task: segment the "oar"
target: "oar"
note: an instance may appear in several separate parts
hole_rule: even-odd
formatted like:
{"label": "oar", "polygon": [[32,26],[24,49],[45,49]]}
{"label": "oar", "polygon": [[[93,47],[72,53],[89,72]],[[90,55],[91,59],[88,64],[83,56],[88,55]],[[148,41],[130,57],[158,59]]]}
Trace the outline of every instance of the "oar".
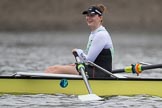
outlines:
{"label": "oar", "polygon": [[[153,64],[145,62],[138,62],[139,64],[146,65],[153,65]],[[160,67],[158,68],[162,68],[162,67]]]}
{"label": "oar", "polygon": [[83,64],[79,58],[78,54],[76,54],[78,53],[74,51],[73,54],[75,57],[77,65],[78,63],[77,68],[78,70],[81,74],[87,89],[89,94],[85,95],[79,95],[78,98],[82,101],[92,101],[97,100],[101,100],[104,99],[100,97],[95,94],[92,93],[92,90],[89,83],[87,78],[85,74],[85,68]]}
{"label": "oar", "polygon": [[125,72],[130,73],[136,73],[138,76],[142,71],[151,69],[162,68],[162,64],[149,64],[145,65],[137,64],[133,64],[130,66],[126,66],[125,68],[121,69],[116,69],[111,72],[114,73],[121,73]]}

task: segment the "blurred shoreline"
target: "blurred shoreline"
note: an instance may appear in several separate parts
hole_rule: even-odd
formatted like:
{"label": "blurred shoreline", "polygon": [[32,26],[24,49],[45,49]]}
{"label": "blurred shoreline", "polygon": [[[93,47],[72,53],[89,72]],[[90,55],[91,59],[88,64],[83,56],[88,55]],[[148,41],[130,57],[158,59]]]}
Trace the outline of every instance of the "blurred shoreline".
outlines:
{"label": "blurred shoreline", "polygon": [[90,5],[99,3],[103,3],[106,7],[107,5],[108,10],[104,16],[104,25],[112,31],[122,32],[161,32],[162,23],[161,18],[162,20],[162,13],[161,15],[162,7],[161,9],[162,1],[160,0],[105,0],[93,0],[89,1],[85,0],[77,1],[79,0],[72,0],[68,1],[62,0],[63,1],[57,0],[36,0],[32,1],[26,0],[1,0],[0,3],[0,31],[18,32],[18,31],[22,32],[43,31],[74,31],[79,32],[87,31],[88,28],[85,22],[85,17],[81,14],[83,10],[87,9]]}

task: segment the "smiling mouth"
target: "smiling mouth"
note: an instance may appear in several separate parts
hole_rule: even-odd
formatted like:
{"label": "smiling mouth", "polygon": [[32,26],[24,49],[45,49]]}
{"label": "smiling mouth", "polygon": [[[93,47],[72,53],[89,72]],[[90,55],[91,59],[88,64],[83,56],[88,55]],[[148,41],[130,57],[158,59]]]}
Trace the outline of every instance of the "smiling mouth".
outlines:
{"label": "smiling mouth", "polygon": [[87,23],[92,23],[94,21],[88,21],[87,19]]}

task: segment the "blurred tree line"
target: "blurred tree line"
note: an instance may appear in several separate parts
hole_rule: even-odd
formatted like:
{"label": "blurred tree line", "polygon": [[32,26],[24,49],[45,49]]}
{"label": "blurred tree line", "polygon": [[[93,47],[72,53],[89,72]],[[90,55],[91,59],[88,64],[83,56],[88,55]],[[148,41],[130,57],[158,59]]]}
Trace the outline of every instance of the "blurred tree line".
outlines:
{"label": "blurred tree line", "polygon": [[84,16],[81,14],[83,10],[87,9],[90,5],[100,3],[104,4],[108,9],[108,10],[104,16],[104,25],[107,27],[112,30],[119,31],[125,30],[129,31],[133,30],[156,31],[161,31],[162,23],[161,18],[162,20],[162,0],[0,0],[0,31],[53,31],[57,30],[72,31],[82,31],[87,30],[88,27],[86,25]]}

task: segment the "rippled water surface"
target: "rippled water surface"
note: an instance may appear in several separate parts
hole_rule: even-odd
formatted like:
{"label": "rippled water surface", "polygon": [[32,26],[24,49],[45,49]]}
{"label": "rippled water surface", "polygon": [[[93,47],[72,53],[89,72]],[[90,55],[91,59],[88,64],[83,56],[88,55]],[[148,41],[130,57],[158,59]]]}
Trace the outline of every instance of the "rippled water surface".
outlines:
{"label": "rippled water surface", "polygon": [[[71,63],[75,61],[73,56],[70,51],[74,48],[78,48],[85,49],[88,37],[88,33],[70,33],[64,32],[60,33],[56,32],[44,32],[22,33],[8,33],[0,32],[0,75],[11,75],[18,71],[42,71],[47,67],[51,65],[58,64],[66,64]],[[83,102],[79,101],[76,96],[69,96],[61,94],[53,95],[46,95],[42,94],[34,95],[9,95],[5,94],[0,96],[0,107],[3,108],[46,108],[44,107],[51,108],[56,107],[61,108],[65,107],[72,108],[77,108],[75,107],[84,108],[95,108],[99,107],[108,108],[141,108],[147,107],[148,108],[160,108],[162,105],[162,98],[158,97],[141,95],[135,96],[121,96],[105,97],[105,101]],[[114,69],[118,68],[122,68],[129,65],[133,63],[141,62],[145,62],[154,64],[162,62],[161,57],[162,59],[162,44],[161,39],[162,41],[162,34],[135,33],[111,33],[114,44],[115,50],[115,54],[113,64]],[[156,70],[144,71],[141,75],[141,77],[157,77],[162,78],[162,70],[157,68]]]}
{"label": "rippled water surface", "polygon": [[18,96],[12,95],[4,95],[0,97],[0,103],[1,107],[6,108],[30,108],[53,108],[55,107],[60,108],[68,107],[66,108],[77,108],[75,107],[84,108],[102,108],[100,107],[107,108],[145,108],[143,107],[152,108],[160,108],[162,105],[162,98],[157,97],[145,96],[141,95],[128,97],[129,96],[121,96],[109,97],[103,101],[99,101],[83,102],[77,100],[76,96],[69,96],[60,94],[56,95],[45,95],[39,94],[41,95],[22,95]]}

